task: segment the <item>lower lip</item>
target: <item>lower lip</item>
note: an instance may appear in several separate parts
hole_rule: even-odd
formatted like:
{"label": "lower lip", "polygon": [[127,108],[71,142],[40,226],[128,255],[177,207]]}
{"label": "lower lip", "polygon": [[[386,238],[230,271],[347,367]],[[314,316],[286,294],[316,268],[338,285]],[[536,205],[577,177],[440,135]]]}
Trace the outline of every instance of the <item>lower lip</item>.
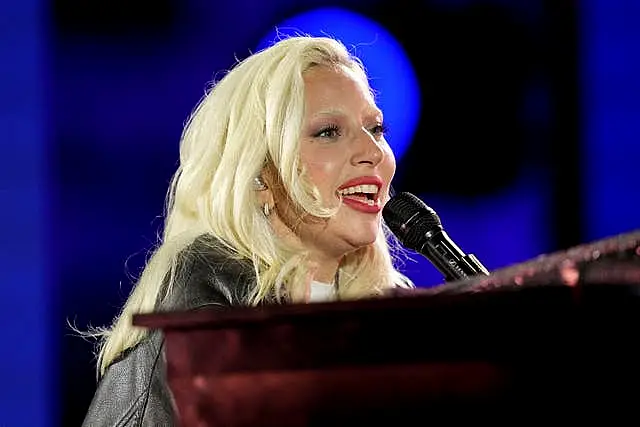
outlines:
{"label": "lower lip", "polygon": [[361,202],[357,200],[346,197],[343,197],[342,201],[346,205],[356,210],[361,212],[375,214],[380,212],[382,208],[378,204],[371,205]]}

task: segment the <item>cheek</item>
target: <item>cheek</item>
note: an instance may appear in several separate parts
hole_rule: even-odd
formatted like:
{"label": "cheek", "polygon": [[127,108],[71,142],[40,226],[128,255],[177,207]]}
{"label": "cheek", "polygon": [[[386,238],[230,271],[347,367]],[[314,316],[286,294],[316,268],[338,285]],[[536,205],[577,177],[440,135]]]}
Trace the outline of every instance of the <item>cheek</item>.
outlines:
{"label": "cheek", "polygon": [[321,193],[326,195],[333,193],[333,189],[335,185],[335,181],[338,179],[339,169],[334,162],[319,162],[311,162],[307,164],[308,175],[314,185],[319,189]]}
{"label": "cheek", "polygon": [[335,159],[323,158],[324,156],[316,154],[303,157],[302,160],[308,175],[313,184],[322,192],[332,191],[337,181],[340,177],[341,169],[341,163]]}

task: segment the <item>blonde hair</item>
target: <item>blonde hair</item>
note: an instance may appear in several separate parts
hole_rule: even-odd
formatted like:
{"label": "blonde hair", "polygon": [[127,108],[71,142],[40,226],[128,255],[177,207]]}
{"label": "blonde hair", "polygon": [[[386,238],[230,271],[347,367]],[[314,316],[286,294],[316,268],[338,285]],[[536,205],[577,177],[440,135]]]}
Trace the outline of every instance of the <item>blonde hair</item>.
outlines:
{"label": "blonde hair", "polygon": [[[171,291],[172,284],[179,279],[178,258],[199,235],[210,235],[236,257],[251,260],[256,274],[256,283],[245,303],[253,305],[268,301],[272,294],[278,300],[293,294],[292,287],[308,275],[305,253],[290,247],[280,239],[255,237],[273,235],[273,229],[261,211],[253,185],[254,179],[269,167],[273,169],[291,200],[307,213],[322,218],[330,216],[334,212],[322,208],[317,191],[307,179],[299,157],[299,137],[304,111],[304,90],[303,73],[313,66],[321,65],[346,67],[368,81],[362,64],[336,39],[322,37],[298,36],[286,38],[240,62],[208,91],[187,121],[181,140],[179,166],[171,182],[167,197],[164,229],[160,244],[154,251],[121,312],[115,319],[111,327],[100,331],[101,340],[98,353],[99,375],[124,351],[140,342],[148,331],[132,326],[132,314],[152,311]],[[389,241],[390,234],[383,223],[375,243],[347,255],[340,266],[339,298],[344,299],[375,295],[392,286],[411,283],[394,268]]]}

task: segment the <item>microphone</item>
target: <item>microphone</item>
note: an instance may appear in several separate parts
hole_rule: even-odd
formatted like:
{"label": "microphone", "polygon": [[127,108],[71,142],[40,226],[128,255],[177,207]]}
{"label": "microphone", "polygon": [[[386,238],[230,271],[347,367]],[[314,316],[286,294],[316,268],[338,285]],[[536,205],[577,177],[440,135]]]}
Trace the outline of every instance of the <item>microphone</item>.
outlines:
{"label": "microphone", "polygon": [[489,275],[488,271],[473,254],[465,254],[449,237],[442,227],[441,221],[436,212],[415,195],[407,192],[402,192],[393,197],[386,203],[382,213],[384,219],[389,228],[404,246],[419,253],[427,258],[444,276],[446,281],[454,281],[478,275]]}

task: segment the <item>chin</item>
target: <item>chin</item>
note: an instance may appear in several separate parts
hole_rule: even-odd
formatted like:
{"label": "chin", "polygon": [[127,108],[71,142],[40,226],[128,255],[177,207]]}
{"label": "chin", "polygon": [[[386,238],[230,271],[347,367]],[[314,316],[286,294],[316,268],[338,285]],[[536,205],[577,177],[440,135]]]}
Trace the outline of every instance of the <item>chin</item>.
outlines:
{"label": "chin", "polygon": [[352,246],[356,249],[371,245],[376,242],[377,236],[377,232],[376,234],[372,234],[353,236],[349,239]]}

